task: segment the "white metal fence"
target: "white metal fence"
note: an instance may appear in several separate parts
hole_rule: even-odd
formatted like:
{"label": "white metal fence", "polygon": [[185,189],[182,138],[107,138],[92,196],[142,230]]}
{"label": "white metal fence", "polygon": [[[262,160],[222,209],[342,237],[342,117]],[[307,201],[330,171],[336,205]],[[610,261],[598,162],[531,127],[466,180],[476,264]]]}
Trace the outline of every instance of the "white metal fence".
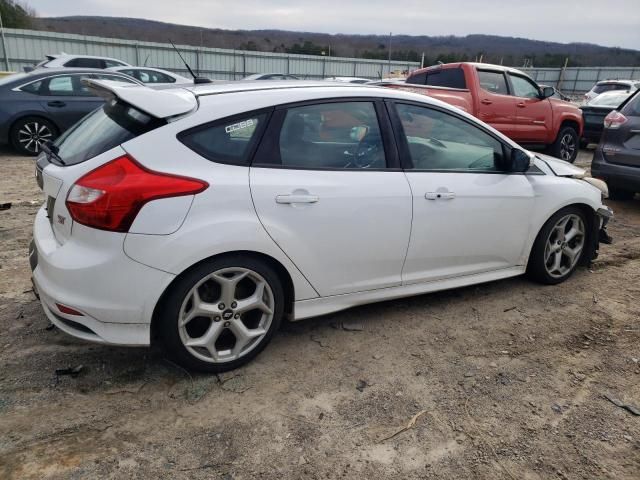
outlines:
{"label": "white metal fence", "polygon": [[[259,52],[178,45],[180,51],[192,68],[202,75],[215,79],[233,80],[255,73],[272,72],[293,74],[302,78],[315,79],[337,76],[355,76],[375,79],[388,75],[390,71],[419,69],[419,63],[348,58]],[[5,46],[0,44],[0,69],[5,68],[11,71],[20,71],[24,67],[41,61],[46,54],[61,52],[115,57],[135,65],[153,66],[183,73],[187,73],[179,57],[169,44],[156,43],[30,30],[5,29]],[[531,68],[523,69],[538,82],[554,86],[567,93],[579,93],[588,91],[596,81],[606,79],[640,79],[640,66],[634,67],[603,67]]]}
{"label": "white metal fence", "polygon": [[[177,45],[182,55],[192,68],[202,75],[215,79],[235,80],[254,73],[286,73],[309,79],[316,79],[334,76],[355,76],[375,79],[388,75],[389,71],[412,70],[419,67],[418,63],[347,58],[246,51]],[[0,53],[1,70],[7,62],[9,71],[21,71],[24,66],[32,65],[44,59],[45,55],[63,52],[71,54],[96,55],[118,58],[133,65],[147,65],[187,74],[186,69],[170,44],[146,42],[39,31],[12,29],[5,29],[6,53],[3,47]]]}

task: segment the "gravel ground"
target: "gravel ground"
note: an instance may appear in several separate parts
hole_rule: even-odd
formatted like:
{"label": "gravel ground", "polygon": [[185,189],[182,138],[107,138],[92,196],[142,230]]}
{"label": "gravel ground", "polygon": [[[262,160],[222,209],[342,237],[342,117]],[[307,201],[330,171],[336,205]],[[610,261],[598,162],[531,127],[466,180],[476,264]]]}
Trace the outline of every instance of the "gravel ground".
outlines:
{"label": "gravel ground", "polygon": [[[33,161],[0,151],[0,203],[12,201],[12,208],[0,214],[0,479],[57,478],[202,478],[243,479],[357,478],[640,479],[640,418],[606,400],[605,394],[640,407],[640,306],[640,201],[609,203],[617,214],[609,230],[617,241],[604,249],[591,270],[581,269],[568,281],[556,287],[540,286],[520,278],[356,308],[337,314],[284,326],[272,344],[251,364],[230,374],[211,376],[190,374],[151,350],[107,347],[85,343],[48,328],[48,323],[30,289],[30,275],[26,253],[33,217],[42,198],[33,178]],[[55,376],[55,368],[84,366],[78,377]],[[591,151],[583,151],[578,164],[589,166]]]}

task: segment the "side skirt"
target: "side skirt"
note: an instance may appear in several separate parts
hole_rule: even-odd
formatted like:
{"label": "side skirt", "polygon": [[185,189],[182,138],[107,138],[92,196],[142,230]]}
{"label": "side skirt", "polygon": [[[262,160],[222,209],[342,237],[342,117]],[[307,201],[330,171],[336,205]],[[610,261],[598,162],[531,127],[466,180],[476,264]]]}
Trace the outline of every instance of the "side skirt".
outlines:
{"label": "side skirt", "polygon": [[405,285],[373,290],[298,301],[294,303],[293,321],[327,314],[347,309],[355,306],[406,297],[493,281],[525,274],[526,266],[518,266],[488,272],[428,282]]}

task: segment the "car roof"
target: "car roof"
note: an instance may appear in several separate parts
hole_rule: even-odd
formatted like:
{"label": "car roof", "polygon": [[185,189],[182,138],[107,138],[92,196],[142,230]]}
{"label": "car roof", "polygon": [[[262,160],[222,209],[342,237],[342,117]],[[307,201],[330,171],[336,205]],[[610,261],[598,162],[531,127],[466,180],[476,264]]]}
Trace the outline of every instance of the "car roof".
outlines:
{"label": "car roof", "polygon": [[55,59],[72,58],[93,58],[113,60],[124,63],[127,63],[122,60],[112,57],[108,57],[100,55],[90,55],[76,54],[60,53],[62,54],[46,55],[48,57],[54,57]]}
{"label": "car roof", "polygon": [[[6,85],[17,83],[21,85],[44,78],[52,76],[68,74],[99,73],[103,74],[108,72],[103,69],[77,68],[57,68],[38,69],[27,73],[18,73],[7,76],[3,78],[1,84]],[[114,73],[131,78],[119,72],[110,72]],[[136,83],[140,83],[137,80],[133,79]]]}
{"label": "car roof", "polygon": [[506,66],[485,63],[473,62],[457,62],[453,63],[442,64],[432,65],[418,70],[414,70],[411,74],[415,74],[417,72],[421,72],[426,71],[431,69],[434,70],[441,68],[454,68],[459,67],[465,64],[473,66],[479,69],[484,69],[500,71],[527,75],[524,71],[514,68]]}

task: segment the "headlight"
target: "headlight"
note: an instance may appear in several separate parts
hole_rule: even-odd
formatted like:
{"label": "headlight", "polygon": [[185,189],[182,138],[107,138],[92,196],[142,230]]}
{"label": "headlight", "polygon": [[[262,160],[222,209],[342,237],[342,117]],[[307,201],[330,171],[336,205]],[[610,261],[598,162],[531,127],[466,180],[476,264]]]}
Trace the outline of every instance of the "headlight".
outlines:
{"label": "headlight", "polygon": [[605,199],[608,198],[609,194],[608,188],[607,184],[603,181],[602,180],[591,177],[583,177],[582,180],[592,185],[600,190],[603,198]]}

